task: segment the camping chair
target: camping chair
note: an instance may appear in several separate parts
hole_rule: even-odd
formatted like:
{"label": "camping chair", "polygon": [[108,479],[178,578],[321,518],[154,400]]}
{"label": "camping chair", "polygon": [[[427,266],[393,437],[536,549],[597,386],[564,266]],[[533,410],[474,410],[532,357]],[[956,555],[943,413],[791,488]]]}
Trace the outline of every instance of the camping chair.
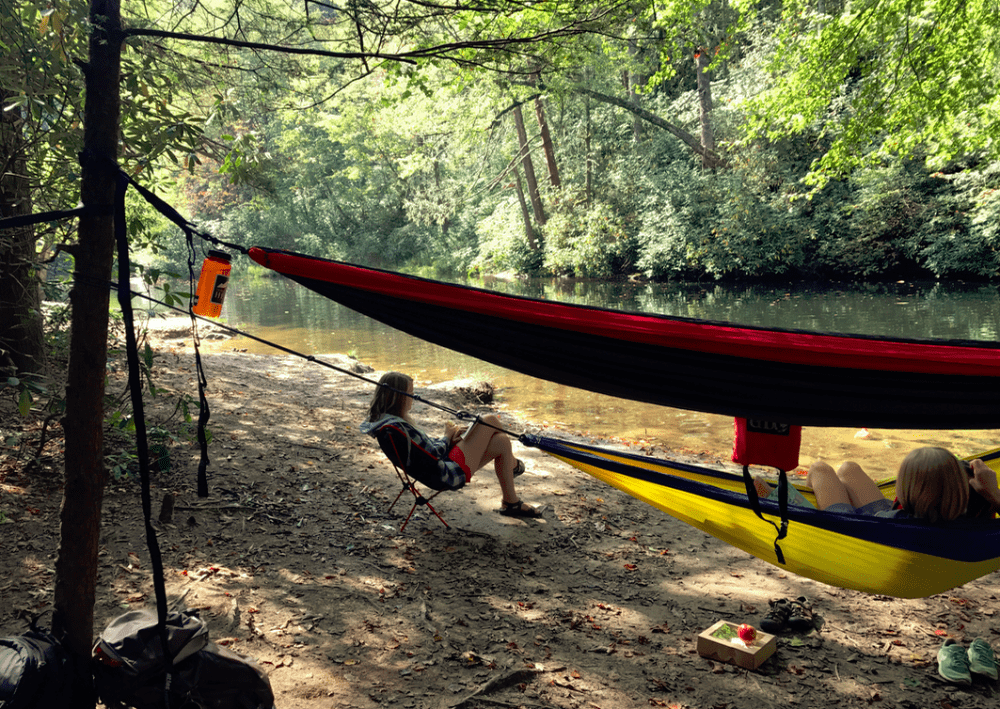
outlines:
{"label": "camping chair", "polygon": [[[410,511],[400,529],[402,533],[418,506],[426,506],[450,531],[450,526],[430,502],[440,493],[454,488],[446,486],[429,471],[437,468],[437,459],[418,446],[414,446],[404,431],[394,426],[386,426],[379,432],[377,439],[382,450],[393,466],[402,488],[389,508],[390,511],[404,494],[408,491],[413,495],[414,501]],[[416,481],[436,491],[425,498],[417,486]]]}

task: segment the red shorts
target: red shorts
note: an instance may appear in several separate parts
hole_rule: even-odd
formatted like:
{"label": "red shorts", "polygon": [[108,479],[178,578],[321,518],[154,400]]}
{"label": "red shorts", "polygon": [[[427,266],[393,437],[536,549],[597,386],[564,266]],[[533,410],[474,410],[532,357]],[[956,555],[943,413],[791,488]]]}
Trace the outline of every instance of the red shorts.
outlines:
{"label": "red shorts", "polygon": [[449,452],[448,458],[457,464],[461,469],[465,475],[466,479],[466,483],[470,482],[472,477],[472,472],[466,462],[466,459],[463,451],[456,445]]}

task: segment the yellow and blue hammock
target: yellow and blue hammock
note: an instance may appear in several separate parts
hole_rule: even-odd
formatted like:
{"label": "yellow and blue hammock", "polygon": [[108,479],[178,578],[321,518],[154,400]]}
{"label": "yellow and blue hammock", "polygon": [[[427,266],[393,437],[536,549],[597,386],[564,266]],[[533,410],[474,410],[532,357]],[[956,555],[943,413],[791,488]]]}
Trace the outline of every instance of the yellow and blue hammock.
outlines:
{"label": "yellow and blue hammock", "polygon": [[[748,498],[743,476],[705,467],[534,436],[523,437],[527,443],[672,516],[750,554],[796,574],[842,588],[905,598],[924,597],[940,593],[1000,569],[1000,523],[989,521],[963,521],[935,527],[919,520],[902,520],[826,512],[799,506],[788,507],[788,533],[780,543],[786,563],[779,564],[774,547],[775,528],[756,516]],[[778,502],[761,499],[760,506],[764,519],[780,524]],[[994,469],[1000,469],[1000,449],[980,456]],[[895,480],[884,481],[878,486],[887,499],[895,499]],[[815,503],[811,489],[796,485],[806,498]]]}
{"label": "yellow and blue hammock", "polygon": [[[335,301],[414,336],[532,376],[611,395],[685,409],[803,425],[941,429],[1000,428],[1000,347],[997,343],[887,338],[759,328],[582,306],[514,296],[255,246],[248,251],[253,260]],[[839,587],[900,597],[925,597],[956,587],[1000,568],[1000,523],[968,522],[935,527],[920,521],[862,517],[789,506],[787,535],[780,541],[785,563],[778,562],[773,524],[782,523],[777,501],[760,500],[762,519],[754,513],[742,475],[537,437],[521,437],[536,447],[711,535],[788,571]],[[896,495],[891,481],[881,488],[890,499]]]}

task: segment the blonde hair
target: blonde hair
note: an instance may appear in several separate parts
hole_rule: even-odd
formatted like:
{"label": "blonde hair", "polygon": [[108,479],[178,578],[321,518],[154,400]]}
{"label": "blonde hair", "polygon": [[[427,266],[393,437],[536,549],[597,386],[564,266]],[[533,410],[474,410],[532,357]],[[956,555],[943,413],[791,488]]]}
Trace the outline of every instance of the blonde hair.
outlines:
{"label": "blonde hair", "polygon": [[910,451],[900,466],[896,483],[896,492],[902,508],[912,516],[932,522],[955,520],[965,513],[969,498],[969,482],[967,473],[963,470],[955,456],[944,448],[934,447],[924,447]]}
{"label": "blonde hair", "polygon": [[407,419],[403,414],[403,405],[413,384],[412,377],[399,372],[388,372],[381,377],[377,390],[374,395],[370,406],[368,420],[372,422],[376,421],[384,415],[389,414]]}

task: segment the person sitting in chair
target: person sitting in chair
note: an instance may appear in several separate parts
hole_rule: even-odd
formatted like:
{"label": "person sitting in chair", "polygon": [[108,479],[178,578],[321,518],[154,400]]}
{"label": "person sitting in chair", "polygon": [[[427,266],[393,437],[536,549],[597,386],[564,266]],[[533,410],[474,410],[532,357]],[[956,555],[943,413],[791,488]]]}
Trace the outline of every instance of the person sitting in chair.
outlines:
{"label": "person sitting in chair", "polygon": [[408,470],[411,475],[434,489],[458,489],[471,480],[473,474],[492,460],[502,492],[500,514],[507,516],[533,518],[542,516],[536,508],[521,501],[515,489],[514,478],[524,473],[524,463],[514,457],[511,440],[503,430],[498,417],[493,414],[483,416],[468,430],[450,423],[446,424],[445,436],[440,438],[431,437],[414,424],[410,416],[413,400],[413,381],[411,377],[399,372],[387,372],[380,380],[370,406],[368,417],[361,427],[362,431],[376,438],[390,430],[405,433],[406,452],[397,451],[402,467],[409,468],[408,461],[412,461],[414,447],[425,454],[423,459],[432,461],[436,467],[431,476],[440,479],[427,479]]}

